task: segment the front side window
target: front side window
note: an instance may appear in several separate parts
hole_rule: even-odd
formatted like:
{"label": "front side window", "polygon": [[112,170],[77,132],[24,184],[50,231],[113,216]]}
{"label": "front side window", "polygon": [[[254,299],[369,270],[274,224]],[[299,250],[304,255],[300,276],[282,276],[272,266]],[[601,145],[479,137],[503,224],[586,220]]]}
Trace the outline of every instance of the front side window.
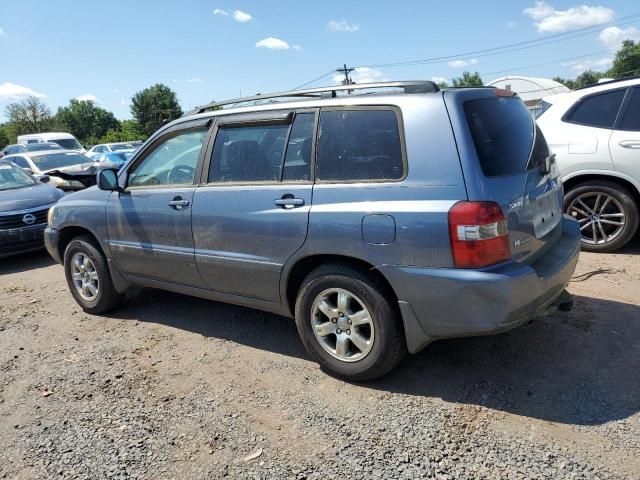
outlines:
{"label": "front side window", "polygon": [[608,92],[588,97],[582,100],[569,114],[566,121],[592,127],[609,129],[613,128],[618,112],[626,91],[623,89]]}
{"label": "front side window", "polygon": [[128,186],[133,187],[168,185],[189,185],[193,183],[196,168],[202,146],[207,134],[207,129],[185,131],[172,136],[155,147],[152,152],[148,155],[129,172]]}
{"label": "front side window", "polygon": [[9,160],[11,161],[16,165],[24,169],[30,168],[30,166],[26,159],[22,157],[13,157]]}
{"label": "front side window", "polygon": [[404,174],[403,159],[398,118],[394,110],[370,110],[347,110],[323,111],[320,116],[316,171],[318,180],[333,181],[353,181],[394,180],[401,179]]}
{"label": "front side window", "polygon": [[626,110],[622,118],[619,129],[625,131],[629,131],[640,132],[640,88],[634,88],[631,94],[631,98],[626,107]]}
{"label": "front side window", "polygon": [[316,113],[297,113],[292,124],[222,126],[218,130],[214,146],[208,182],[218,182],[227,183],[298,181],[309,181],[311,177],[312,149]]}

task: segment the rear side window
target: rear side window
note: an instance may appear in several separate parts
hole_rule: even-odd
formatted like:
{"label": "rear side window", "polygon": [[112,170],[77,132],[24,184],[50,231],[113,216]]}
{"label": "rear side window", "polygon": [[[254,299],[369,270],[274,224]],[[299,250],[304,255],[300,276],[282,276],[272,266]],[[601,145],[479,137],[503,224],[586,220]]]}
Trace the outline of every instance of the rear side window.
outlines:
{"label": "rear side window", "polygon": [[625,94],[626,90],[622,89],[591,96],[585,98],[574,107],[564,119],[565,121],[598,128],[613,128],[619,109]]}
{"label": "rear side window", "polygon": [[328,181],[350,181],[397,180],[405,176],[398,117],[395,111],[391,110],[372,109],[370,110],[342,110],[321,112],[317,153],[317,179]]}
{"label": "rear side window", "polygon": [[[520,99],[516,98],[487,98],[464,102],[464,110],[481,167],[485,176],[490,177],[521,174],[528,170],[534,139],[534,121],[532,116]],[[547,149],[546,142],[540,134],[537,144],[537,149]],[[537,158],[546,152],[534,152]]]}
{"label": "rear side window", "polygon": [[619,129],[626,131],[633,131],[640,132],[640,88],[635,88],[632,92],[630,100],[626,106],[626,110],[622,118]]}

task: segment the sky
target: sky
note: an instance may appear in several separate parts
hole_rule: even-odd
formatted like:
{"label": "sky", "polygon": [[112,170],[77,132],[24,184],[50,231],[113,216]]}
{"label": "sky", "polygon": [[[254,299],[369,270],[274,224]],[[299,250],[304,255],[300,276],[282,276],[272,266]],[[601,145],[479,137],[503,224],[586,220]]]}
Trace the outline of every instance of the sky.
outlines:
{"label": "sky", "polygon": [[[295,88],[307,83],[309,87],[335,84],[340,79],[333,71],[344,64],[357,68],[351,75],[356,82],[424,79],[445,80],[461,75],[464,70],[478,71],[486,82],[508,74],[534,76],[572,78],[587,68],[604,70],[610,67],[614,52],[625,37],[640,41],[640,3],[636,0],[597,1],[585,3],[570,1],[491,1],[459,0],[455,2],[408,0],[325,0],[318,2],[299,0],[0,0],[0,122],[7,104],[36,94],[54,111],[74,98],[91,99],[121,119],[131,118],[129,107],[132,94],[155,83],[164,83],[175,91],[184,111],[210,101]],[[485,50],[528,41],[539,42],[501,51]],[[450,58],[406,65],[408,62],[442,57]]]}

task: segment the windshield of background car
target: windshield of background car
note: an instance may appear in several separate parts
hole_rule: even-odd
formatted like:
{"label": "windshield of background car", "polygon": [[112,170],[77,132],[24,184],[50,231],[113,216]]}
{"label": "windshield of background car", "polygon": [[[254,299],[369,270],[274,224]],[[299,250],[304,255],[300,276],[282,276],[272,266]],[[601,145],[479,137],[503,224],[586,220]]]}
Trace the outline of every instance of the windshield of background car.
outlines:
{"label": "windshield of background car", "polygon": [[77,153],[65,152],[63,153],[51,153],[43,155],[33,156],[31,158],[39,170],[44,171],[92,162],[88,157]]}
{"label": "windshield of background car", "polygon": [[63,149],[59,144],[55,143],[34,143],[36,144],[31,144],[25,145],[26,150],[30,152],[34,151],[57,150],[61,150]]}
{"label": "windshield of background car", "polygon": [[0,164],[0,190],[7,190],[26,187],[36,184],[36,181],[29,175],[21,169],[13,165],[7,164]]}
{"label": "windshield of background car", "polygon": [[61,146],[62,148],[71,150],[78,149],[82,149],[83,147],[76,139],[73,138],[69,139],[56,139],[51,141]]}

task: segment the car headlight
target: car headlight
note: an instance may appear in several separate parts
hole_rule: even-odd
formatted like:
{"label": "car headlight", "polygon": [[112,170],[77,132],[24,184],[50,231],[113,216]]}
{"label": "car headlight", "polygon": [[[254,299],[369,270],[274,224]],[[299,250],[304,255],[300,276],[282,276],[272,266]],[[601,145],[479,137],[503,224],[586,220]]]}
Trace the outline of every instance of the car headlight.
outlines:
{"label": "car headlight", "polygon": [[52,222],[54,211],[55,206],[53,206],[49,208],[47,215],[47,222],[50,227],[52,224]]}

